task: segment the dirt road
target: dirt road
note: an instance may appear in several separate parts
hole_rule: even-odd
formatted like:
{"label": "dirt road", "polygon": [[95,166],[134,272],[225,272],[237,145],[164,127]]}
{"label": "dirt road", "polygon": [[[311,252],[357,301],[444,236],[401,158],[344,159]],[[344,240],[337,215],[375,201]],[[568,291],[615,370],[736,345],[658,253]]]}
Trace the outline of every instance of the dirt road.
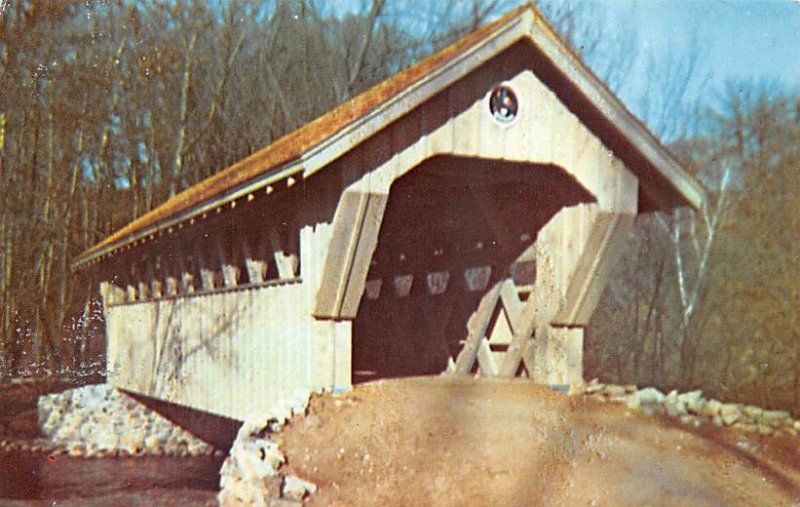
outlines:
{"label": "dirt road", "polygon": [[289,460],[289,471],[318,483],[320,490],[310,498],[310,505],[363,505],[396,506],[429,505],[666,506],[800,505],[800,475],[797,462],[800,439],[757,437],[715,427],[689,428],[665,418],[648,416],[628,410],[624,405],[599,403],[582,396],[571,398],[523,381],[500,381],[442,378],[418,378],[362,384],[346,395],[313,398],[307,417],[294,420],[278,437]]}

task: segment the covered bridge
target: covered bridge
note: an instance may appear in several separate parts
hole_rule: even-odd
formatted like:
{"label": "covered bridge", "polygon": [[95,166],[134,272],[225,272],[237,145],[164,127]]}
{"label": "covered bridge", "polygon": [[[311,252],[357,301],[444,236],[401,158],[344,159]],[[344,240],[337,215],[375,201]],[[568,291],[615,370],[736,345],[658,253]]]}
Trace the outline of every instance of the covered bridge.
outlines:
{"label": "covered bridge", "polygon": [[582,376],[583,333],[636,213],[702,204],[703,189],[562,42],[534,8],[525,5],[159,206],[80,255],[73,265],[100,286],[106,321],[108,383],[135,393],[237,419],[267,412],[304,390],[346,390],[353,382],[379,377],[442,373],[531,377],[535,382],[564,385]]}

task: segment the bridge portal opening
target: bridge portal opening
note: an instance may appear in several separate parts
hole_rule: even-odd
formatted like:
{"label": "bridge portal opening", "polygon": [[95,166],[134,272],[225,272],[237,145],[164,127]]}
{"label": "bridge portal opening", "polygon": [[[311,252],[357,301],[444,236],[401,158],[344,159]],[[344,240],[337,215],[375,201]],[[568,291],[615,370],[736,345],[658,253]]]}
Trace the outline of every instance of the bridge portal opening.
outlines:
{"label": "bridge portal opening", "polygon": [[354,384],[379,378],[439,374],[446,368],[449,358],[455,358],[467,334],[467,323],[483,296],[498,281],[511,277],[521,300],[525,299],[535,283],[537,267],[535,262],[534,243],[540,230],[561,208],[594,201],[594,197],[561,168],[555,166],[446,156],[430,158],[393,183],[369,271],[366,285],[353,326],[352,372]]}

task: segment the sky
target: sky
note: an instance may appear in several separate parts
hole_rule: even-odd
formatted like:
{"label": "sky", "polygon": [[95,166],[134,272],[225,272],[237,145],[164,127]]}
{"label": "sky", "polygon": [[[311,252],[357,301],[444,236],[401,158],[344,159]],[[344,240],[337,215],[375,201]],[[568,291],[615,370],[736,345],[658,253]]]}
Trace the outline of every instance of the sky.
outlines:
{"label": "sky", "polygon": [[635,30],[637,41],[637,58],[631,70],[628,83],[619,89],[620,97],[634,110],[649,72],[647,61],[667,61],[670,56],[688,54],[693,40],[699,48],[695,77],[690,85],[690,95],[713,101],[715,94],[719,94],[729,81],[744,80],[770,82],[792,91],[800,91],[800,0],[583,0],[592,3],[597,12],[603,16],[608,30],[619,33]]}
{"label": "sky", "polygon": [[712,81],[720,82],[727,78],[770,77],[790,85],[800,85],[800,1],[790,0],[592,0],[608,17],[609,27],[616,30],[626,30],[633,23],[644,50],[668,51],[672,48],[682,48],[693,36],[700,43],[701,51],[699,62],[702,68],[712,71]]}
{"label": "sky", "polygon": [[[565,1],[575,4],[579,11],[585,6],[590,19],[596,18],[601,30],[617,35],[626,35],[634,31],[636,59],[630,75],[631,83],[619,90],[621,98],[632,100],[634,95],[640,91],[649,74],[648,61],[664,61],[670,57],[690,52],[693,41],[699,50],[693,94],[701,93],[700,86],[709,93],[718,90],[731,80],[773,81],[791,90],[800,91],[800,0],[533,0],[537,3],[558,4]],[[352,10],[367,11],[372,0],[333,0],[334,12],[342,13]],[[406,0],[398,3],[411,10],[416,6],[448,2],[452,0]],[[530,0],[514,0],[499,4],[510,7]],[[496,12],[498,17],[505,12]]]}

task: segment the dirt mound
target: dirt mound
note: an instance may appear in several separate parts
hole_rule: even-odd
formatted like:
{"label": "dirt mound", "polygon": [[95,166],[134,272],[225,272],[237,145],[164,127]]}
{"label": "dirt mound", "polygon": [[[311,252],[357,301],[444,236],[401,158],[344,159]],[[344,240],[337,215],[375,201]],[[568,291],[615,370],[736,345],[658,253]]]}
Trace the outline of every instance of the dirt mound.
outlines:
{"label": "dirt mound", "polygon": [[691,505],[695,506],[792,505],[800,500],[800,475],[797,464],[799,440],[789,437],[766,439],[726,429],[685,427],[666,418],[646,416],[629,410],[623,405],[598,403],[583,396],[567,397],[528,382],[445,378],[417,378],[361,384],[348,394],[314,397],[306,417],[294,420],[277,438],[288,459],[288,471],[315,482],[320,490],[310,498],[310,505],[369,505],[394,506],[423,505]]}

